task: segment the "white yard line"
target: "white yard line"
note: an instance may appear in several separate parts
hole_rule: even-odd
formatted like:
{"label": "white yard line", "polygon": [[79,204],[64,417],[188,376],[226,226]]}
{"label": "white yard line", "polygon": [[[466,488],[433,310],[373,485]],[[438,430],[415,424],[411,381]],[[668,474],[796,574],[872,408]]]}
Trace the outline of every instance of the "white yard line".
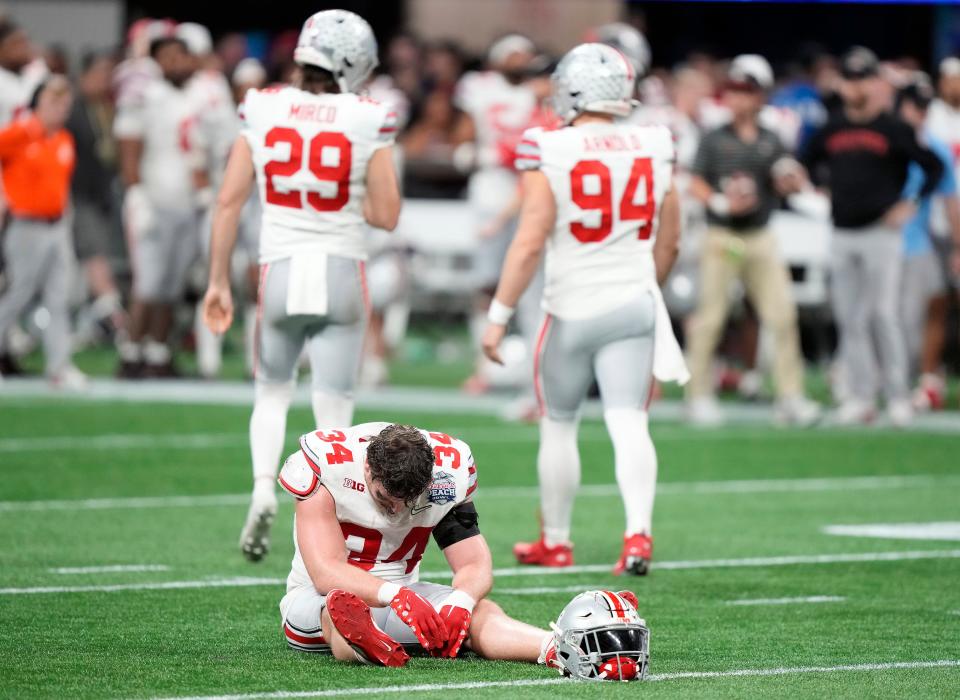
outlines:
{"label": "white yard line", "polygon": [[809,596],[807,597],[789,597],[757,599],[740,599],[727,601],[727,605],[738,606],[756,606],[779,605],[804,604],[810,604],[836,602],[844,602],[847,598],[840,596]]}
{"label": "white yard line", "polygon": [[[510,688],[553,685],[575,682],[562,678],[549,677],[539,679],[500,681],[380,686],[307,691],[279,691],[263,693],[209,696],[179,696],[165,700],[246,700],[353,696],[499,688]],[[818,673],[859,672],[960,667],[960,660],[949,659],[945,660],[801,667],[786,667],[762,669],[741,669],[722,671],[687,672],[656,674],[649,675],[646,682],[658,682],[676,680],[736,677],[759,677]]]}
{"label": "white yard line", "polygon": [[[907,476],[881,476],[825,478],[736,480],[679,482],[665,482],[658,485],[656,494],[665,495],[813,492],[860,490],[881,490],[943,486],[960,482],[960,475],[911,475]],[[224,506],[245,505],[249,502],[249,494],[214,494],[197,496],[165,496],[23,501],[0,501],[0,513],[7,512],[62,510],[98,510],[109,509]],[[492,486],[479,488],[477,498],[494,497],[500,499],[512,497],[523,498],[539,497],[538,487],[533,486]],[[585,497],[603,497],[619,495],[618,487],[614,484],[582,485],[578,495]]]}
{"label": "white yard line", "polygon": [[66,575],[92,574],[103,573],[129,573],[152,572],[160,572],[169,571],[170,567],[166,565],[152,564],[138,564],[134,565],[112,565],[77,567],[59,567],[47,569],[51,573]]}
{"label": "white yard line", "polygon": [[[802,564],[818,564],[898,561],[930,559],[960,558],[960,550],[920,550],[913,551],[791,556],[731,559],[673,561],[653,562],[652,567],[658,570],[687,570],[712,568],[766,567]],[[233,577],[229,578],[212,578],[200,580],[73,586],[14,587],[0,588],[0,595],[16,595],[64,593],[109,592],[144,590],[164,590],[282,585],[286,579],[273,578]],[[609,573],[613,565],[585,565],[562,568],[548,568],[530,567],[494,569],[493,577],[567,575],[587,573]],[[452,574],[448,571],[420,572],[421,578],[443,580],[451,578]],[[584,585],[578,585],[574,590],[584,589]]]}
{"label": "white yard line", "polygon": [[[918,550],[910,551],[809,555],[725,559],[652,562],[651,567],[656,570],[680,570],[714,568],[767,567],[806,564],[816,565],[822,564],[896,561],[928,559],[960,558],[960,549],[952,550]],[[522,567],[495,569],[494,577],[521,576],[536,576],[608,572],[612,569],[612,565],[578,565],[562,568]],[[441,572],[420,572],[423,578],[452,578],[449,571]]]}
{"label": "white yard line", "polygon": [[[145,403],[252,406],[253,388],[251,382],[231,381],[210,382],[190,379],[128,382],[96,377],[84,393],[72,394],[53,390],[45,380],[38,378],[7,378],[4,385],[3,402],[12,404],[24,399],[53,399],[61,403],[76,403],[106,401]],[[470,396],[456,389],[392,386],[356,392],[357,408],[388,413],[392,411],[414,411],[446,414],[450,413],[501,416],[513,400],[509,394]],[[772,412],[770,404],[749,404],[723,402],[721,409],[730,425],[770,426]],[[960,414],[952,410],[919,415],[908,430],[917,432],[960,433]],[[650,409],[653,421],[679,421],[684,419],[684,406],[681,400],[668,399],[655,402]],[[310,406],[310,384],[301,382],[292,402],[297,406]],[[848,429],[847,432],[869,432],[873,438],[896,434],[900,431],[887,431],[882,424],[873,427]],[[602,410],[598,400],[589,400],[583,407],[584,417],[602,418]],[[723,436],[725,429],[690,431],[687,439],[711,439],[715,436]]]}
{"label": "white yard line", "polygon": [[0,595],[49,594],[99,592],[113,592],[147,590],[174,590],[191,589],[280,585],[284,583],[285,579],[271,578],[235,577],[227,579],[214,579],[187,581],[178,581],[76,586],[51,586],[27,588],[0,588]]}

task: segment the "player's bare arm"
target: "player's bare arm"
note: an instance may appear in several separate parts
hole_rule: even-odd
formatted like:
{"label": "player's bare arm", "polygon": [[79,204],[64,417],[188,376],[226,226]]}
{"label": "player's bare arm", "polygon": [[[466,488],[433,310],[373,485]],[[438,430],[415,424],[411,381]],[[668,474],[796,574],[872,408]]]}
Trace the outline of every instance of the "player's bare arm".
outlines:
{"label": "player's bare arm", "polygon": [[241,212],[252,190],[255,175],[251,152],[246,140],[239,136],[235,142],[225,170],[223,182],[216,201],[211,235],[209,284],[203,303],[204,322],[213,332],[222,334],[228,330],[233,321],[233,305],[229,279],[229,265],[236,239]]}
{"label": "player's bare arm", "polygon": [[[547,177],[537,170],[524,173],[522,181],[523,199],[519,228],[506,256],[502,275],[492,304],[498,308],[513,309],[535,274],[556,218],[556,204]],[[506,332],[506,323],[494,323],[490,322],[484,334],[482,344],[485,355],[493,361],[502,364],[499,352],[499,346]]]}
{"label": "player's bare arm", "polygon": [[363,212],[366,222],[372,226],[392,232],[397,227],[401,206],[401,199],[393,156],[393,147],[384,147],[375,152],[369,161],[366,181],[367,193],[363,203]]}
{"label": "player's bare arm", "polygon": [[382,606],[378,596],[384,580],[348,563],[346,551],[333,497],[325,487],[321,487],[315,495],[308,499],[296,502],[296,529],[297,539],[304,562],[316,589],[323,594],[338,588],[348,590],[360,597],[370,606]]}
{"label": "player's bare arm", "polygon": [[658,284],[663,285],[673,267],[678,255],[681,230],[681,215],[679,198],[674,185],[666,195],[661,206],[659,223],[653,249],[653,254]]}

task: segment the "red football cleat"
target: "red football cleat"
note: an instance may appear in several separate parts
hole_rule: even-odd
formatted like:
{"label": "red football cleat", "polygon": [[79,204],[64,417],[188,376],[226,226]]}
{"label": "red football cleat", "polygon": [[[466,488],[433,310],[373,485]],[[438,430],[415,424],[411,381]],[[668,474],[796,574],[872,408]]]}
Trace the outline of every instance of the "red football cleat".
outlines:
{"label": "red football cleat", "polygon": [[386,634],[377,626],[372,617],[369,606],[360,598],[354,594],[341,590],[332,590],[326,597],[326,606],[333,624],[337,631],[357,653],[359,659],[366,663],[391,667],[403,667],[410,658],[401,645]]}
{"label": "red football cleat", "polygon": [[643,534],[635,534],[624,537],[624,545],[622,554],[613,570],[614,575],[620,575],[627,573],[640,576],[648,574],[652,557],[653,542],[650,536]]}
{"label": "red football cleat", "polygon": [[525,542],[515,543],[513,551],[518,562],[522,564],[549,567],[566,567],[574,564],[572,546],[563,544],[548,547],[542,536],[538,541],[530,543]]}
{"label": "red football cleat", "polygon": [[618,595],[632,605],[636,609],[638,609],[639,603],[638,596],[634,592],[627,590],[617,591]]}

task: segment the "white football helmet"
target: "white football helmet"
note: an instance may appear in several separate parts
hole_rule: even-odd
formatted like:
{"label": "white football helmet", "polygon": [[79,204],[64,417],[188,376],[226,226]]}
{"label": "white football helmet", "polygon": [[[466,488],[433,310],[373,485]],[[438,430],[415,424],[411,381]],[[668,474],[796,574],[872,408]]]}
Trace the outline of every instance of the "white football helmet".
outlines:
{"label": "white football helmet", "polygon": [[294,54],[294,59],[297,63],[315,66],[332,72],[342,92],[358,92],[378,64],[378,46],[372,29],[366,21],[355,13],[344,10],[328,10],[316,13],[307,20],[302,28]]}
{"label": "white football helmet", "polygon": [[634,27],[623,22],[614,22],[597,27],[588,33],[589,40],[605,44],[618,50],[626,56],[633,66],[638,77],[644,76],[649,70],[652,58],[650,46],[643,33]]}
{"label": "white football helmet", "polygon": [[579,594],[565,607],[555,623],[550,624],[554,632],[553,645],[557,664],[564,675],[584,680],[642,680],[646,675],[649,662],[649,630],[634,606],[616,592],[595,590]]}
{"label": "white football helmet", "polygon": [[557,114],[568,124],[575,118],[586,111],[605,113],[620,117],[628,116],[638,103],[632,99],[635,77],[634,70],[624,55],[612,47],[597,42],[578,45],[562,58],[552,76],[554,88],[554,103]]}

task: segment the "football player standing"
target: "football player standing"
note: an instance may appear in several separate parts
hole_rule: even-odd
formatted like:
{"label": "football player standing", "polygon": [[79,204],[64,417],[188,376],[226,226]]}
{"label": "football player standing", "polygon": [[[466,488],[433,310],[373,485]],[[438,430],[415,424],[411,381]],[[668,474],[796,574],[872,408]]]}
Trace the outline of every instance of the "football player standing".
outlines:
{"label": "football player standing", "polygon": [[349,11],[333,10],[313,14],[303,26],[294,55],[299,71],[294,85],[249,91],[240,109],[244,124],[230,156],[213,217],[209,286],[204,299],[204,319],[213,332],[224,333],[234,318],[228,268],[242,210],[256,180],[263,209],[259,251],[260,273],[255,373],[255,402],[249,426],[254,482],[251,506],[241,536],[241,550],[251,561],[261,559],[269,548],[269,532],[277,507],[274,485],[285,437],[287,412],[293,395],[298,356],[306,343],[311,366],[313,411],[317,425],[349,425],[368,310],[364,264],[367,254],[365,224],[392,231],[396,225],[402,203],[392,157],[396,115],[387,107],[357,94],[377,64],[377,43],[369,24]]}
{"label": "football player standing", "polygon": [[661,126],[648,127],[617,123],[633,109],[634,71],[623,55],[609,46],[594,43],[577,46],[562,59],[553,75],[557,112],[566,126],[555,130],[534,129],[526,132],[518,149],[517,166],[524,171],[520,226],[506,258],[483,340],[483,350],[492,361],[500,361],[498,349],[516,305],[546,249],[545,317],[535,352],[535,385],[541,409],[538,463],[543,531],[538,542],[517,544],[513,550],[519,562],[545,566],[570,566],[573,562],[570,528],[573,504],[580,477],[577,437],[579,410],[594,377],[599,384],[605,419],[614,447],[616,476],[626,509],[626,529],[622,553],[614,573],[646,574],[652,554],[651,522],[658,461],[648,429],[647,404],[653,375],[661,381],[686,382],[688,373],[659,289],[676,259],[680,230],[679,200],[673,185],[674,150],[670,130]]}

